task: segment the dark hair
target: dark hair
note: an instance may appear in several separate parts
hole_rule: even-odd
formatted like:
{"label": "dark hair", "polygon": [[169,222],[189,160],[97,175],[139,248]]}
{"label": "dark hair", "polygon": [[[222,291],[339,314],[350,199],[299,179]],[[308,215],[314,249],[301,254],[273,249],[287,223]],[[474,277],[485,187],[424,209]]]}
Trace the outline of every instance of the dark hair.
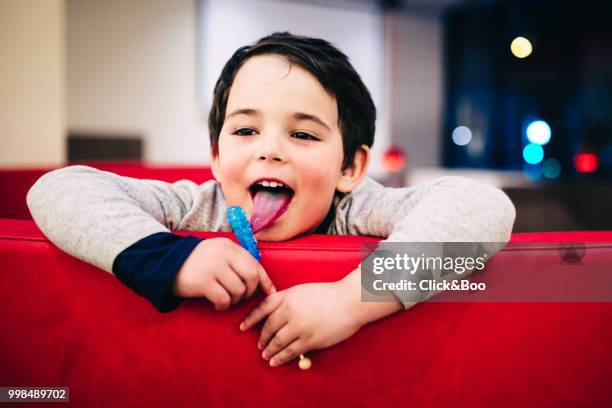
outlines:
{"label": "dark hair", "polygon": [[294,35],[287,32],[276,32],[259,40],[251,46],[244,46],[238,49],[226,63],[215,86],[212,106],[208,121],[210,139],[213,152],[218,154],[218,141],[224,121],[229,93],[234,79],[240,67],[250,58],[257,55],[276,54],[284,57],[291,63],[298,65],[316,77],[326,91],[336,98],[339,118],[339,127],[342,135],[344,155],[342,168],[344,169],[353,162],[356,150],[362,145],[372,146],[374,141],[376,110],[370,94],[360,77],[350,63],[348,57],[334,46],[325,40]]}

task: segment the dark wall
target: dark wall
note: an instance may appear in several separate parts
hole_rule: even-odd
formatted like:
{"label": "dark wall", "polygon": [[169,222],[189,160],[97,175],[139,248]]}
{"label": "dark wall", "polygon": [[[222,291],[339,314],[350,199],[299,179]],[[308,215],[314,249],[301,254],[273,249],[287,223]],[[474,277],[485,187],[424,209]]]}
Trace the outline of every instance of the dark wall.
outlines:
{"label": "dark wall", "polygon": [[[531,119],[545,119],[552,129],[552,139],[544,148],[545,158],[556,158],[562,163],[561,181],[574,180],[576,176],[573,162],[579,152],[594,152],[602,161],[597,171],[589,175],[589,179],[612,180],[612,2],[604,1],[565,2],[561,1],[505,1],[458,7],[448,11],[444,16],[445,36],[445,97],[443,163],[449,167],[471,167],[522,170],[524,163],[522,150],[526,143],[525,128]],[[511,41],[518,36],[528,37],[534,46],[533,54],[524,59],[514,58],[509,49]],[[473,134],[472,146],[456,146],[449,136],[458,125],[468,126]]]}

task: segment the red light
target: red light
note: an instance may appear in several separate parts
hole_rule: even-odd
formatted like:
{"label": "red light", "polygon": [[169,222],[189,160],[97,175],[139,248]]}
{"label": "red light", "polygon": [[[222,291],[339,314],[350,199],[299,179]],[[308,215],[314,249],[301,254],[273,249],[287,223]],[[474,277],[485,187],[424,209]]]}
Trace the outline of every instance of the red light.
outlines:
{"label": "red light", "polygon": [[385,171],[394,173],[399,172],[404,168],[405,162],[405,156],[403,151],[399,147],[392,146],[384,153],[382,161],[382,166]]}
{"label": "red light", "polygon": [[591,173],[596,171],[599,166],[599,162],[598,158],[595,154],[591,153],[579,153],[575,158],[575,167],[578,172],[587,173]]}

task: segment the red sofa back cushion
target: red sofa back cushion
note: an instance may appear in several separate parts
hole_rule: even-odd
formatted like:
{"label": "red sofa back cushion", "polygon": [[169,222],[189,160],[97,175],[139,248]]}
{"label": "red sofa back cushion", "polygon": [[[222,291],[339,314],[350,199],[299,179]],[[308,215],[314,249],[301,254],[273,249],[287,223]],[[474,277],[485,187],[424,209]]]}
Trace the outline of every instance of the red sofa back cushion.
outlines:
{"label": "red sofa back cushion", "polygon": [[[309,371],[300,371],[295,363],[273,369],[262,360],[256,347],[258,331],[239,332],[238,324],[261,299],[261,295],[225,312],[217,312],[202,300],[188,300],[172,313],[160,314],[111,275],[66,255],[49,243],[31,221],[0,220],[0,296],[2,303],[0,310],[0,384],[4,386],[69,386],[71,402],[79,406],[287,406],[318,405],[431,406],[515,406],[527,403],[534,406],[603,406],[610,403],[612,303],[425,303],[367,326],[349,340],[330,349],[309,353],[314,365]],[[361,245],[374,239],[361,237],[312,236],[289,242],[261,244],[265,267],[280,289],[303,282],[337,280],[353,269],[362,257]],[[529,268],[530,252],[503,251],[491,261],[488,273],[511,262],[517,268]],[[590,240],[612,241],[612,233],[600,232]],[[514,241],[528,241],[538,237],[531,234],[514,235]],[[551,235],[541,234],[539,240],[551,239]],[[612,250],[608,247],[607,257],[612,261]],[[581,237],[576,233],[569,240]]]}
{"label": "red sofa back cushion", "polygon": [[[0,218],[28,219],[32,218],[27,207],[26,200],[27,192],[37,179],[54,168],[10,169],[0,169],[0,205]],[[143,179],[153,179],[172,182],[184,179],[192,180],[198,184],[213,178],[211,170],[207,167],[188,166],[149,166],[140,164],[120,163],[84,163],[98,169],[108,171],[124,176]]]}

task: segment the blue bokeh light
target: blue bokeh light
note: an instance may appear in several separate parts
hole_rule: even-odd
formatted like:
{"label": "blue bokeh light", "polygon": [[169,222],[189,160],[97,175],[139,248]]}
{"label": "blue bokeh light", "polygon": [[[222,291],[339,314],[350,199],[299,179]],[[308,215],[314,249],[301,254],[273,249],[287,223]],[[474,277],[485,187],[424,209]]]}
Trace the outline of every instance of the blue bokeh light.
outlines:
{"label": "blue bokeh light", "polygon": [[538,180],[541,178],[542,174],[542,167],[541,165],[525,164],[523,167],[523,173],[525,177],[531,180]]}
{"label": "blue bokeh light", "polygon": [[529,142],[534,144],[545,145],[550,141],[551,137],[551,129],[549,125],[545,121],[541,120],[535,120],[528,125],[526,129],[527,138]]}
{"label": "blue bokeh light", "polygon": [[558,178],[561,173],[561,164],[558,159],[553,158],[549,158],[543,162],[543,167],[542,172],[545,177],[549,179],[553,179]]}
{"label": "blue bokeh light", "polygon": [[467,145],[471,141],[472,137],[472,132],[468,127],[464,126],[458,126],[453,130],[452,135],[452,139],[455,144],[461,146]]}
{"label": "blue bokeh light", "polygon": [[523,152],[523,156],[525,161],[530,164],[537,164],[541,162],[544,156],[544,152],[542,147],[540,144],[536,144],[530,143],[524,147]]}

